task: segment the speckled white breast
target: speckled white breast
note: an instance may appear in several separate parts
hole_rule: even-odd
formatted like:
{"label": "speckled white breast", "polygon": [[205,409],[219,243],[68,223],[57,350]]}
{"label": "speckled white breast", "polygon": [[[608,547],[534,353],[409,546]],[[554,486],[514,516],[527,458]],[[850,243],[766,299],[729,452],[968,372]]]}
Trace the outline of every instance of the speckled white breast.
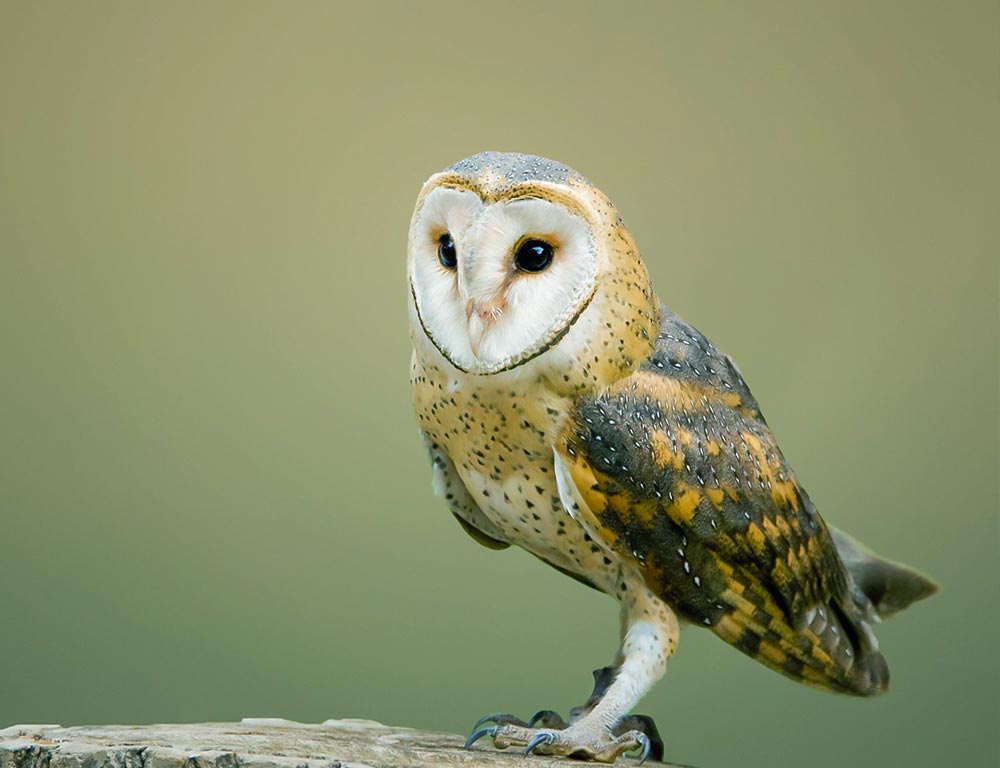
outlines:
{"label": "speckled white breast", "polygon": [[534,382],[530,377],[472,377],[453,370],[449,374],[440,366],[415,361],[413,375],[414,400],[419,423],[429,439],[446,451],[464,485],[485,516],[503,533],[505,538],[555,566],[583,577],[605,592],[613,593],[619,571],[615,558],[590,537],[580,524],[569,515],[560,498],[554,470],[553,443],[569,401],[551,393],[540,379]]}

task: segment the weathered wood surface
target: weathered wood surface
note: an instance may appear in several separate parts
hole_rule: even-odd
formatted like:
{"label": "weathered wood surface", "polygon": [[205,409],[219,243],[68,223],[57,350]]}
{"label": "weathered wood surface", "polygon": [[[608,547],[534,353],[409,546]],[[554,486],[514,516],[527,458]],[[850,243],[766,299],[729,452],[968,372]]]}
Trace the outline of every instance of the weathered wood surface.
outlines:
{"label": "weathered wood surface", "polygon": [[[120,726],[82,726],[65,728],[55,725],[22,725],[0,730],[0,768],[370,768],[438,766],[544,768],[582,765],[562,758],[533,756],[527,764],[517,749],[496,752],[486,738],[469,751],[463,750],[464,737],[388,726],[366,720],[329,720],[321,724],[303,724],[277,719],[245,719],[239,723],[220,723]],[[634,759],[619,760],[619,765],[637,765]]]}

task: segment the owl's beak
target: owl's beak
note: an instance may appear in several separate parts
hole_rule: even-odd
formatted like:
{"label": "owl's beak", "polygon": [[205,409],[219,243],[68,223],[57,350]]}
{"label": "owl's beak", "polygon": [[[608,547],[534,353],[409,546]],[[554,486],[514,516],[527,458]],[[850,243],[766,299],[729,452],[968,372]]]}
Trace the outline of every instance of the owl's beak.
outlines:
{"label": "owl's beak", "polygon": [[483,339],[486,333],[488,326],[478,315],[474,314],[469,316],[468,334],[469,344],[473,355],[478,358]]}
{"label": "owl's beak", "polygon": [[478,359],[483,340],[490,329],[506,308],[506,302],[501,296],[486,300],[470,300],[467,304],[466,308],[468,319],[468,335],[470,348],[474,356]]}

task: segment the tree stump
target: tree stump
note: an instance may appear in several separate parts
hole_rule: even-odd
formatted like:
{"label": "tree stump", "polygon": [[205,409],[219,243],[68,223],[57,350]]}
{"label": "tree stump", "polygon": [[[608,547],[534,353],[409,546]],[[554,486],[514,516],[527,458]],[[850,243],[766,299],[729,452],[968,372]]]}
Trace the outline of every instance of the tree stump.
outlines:
{"label": "tree stump", "polygon": [[[125,726],[81,726],[64,728],[57,725],[18,725],[0,731],[0,768],[386,768],[393,765],[414,768],[436,766],[546,768],[581,765],[563,758],[532,756],[526,764],[519,750],[496,751],[487,740],[468,751],[463,749],[464,737],[388,726],[369,720],[329,720],[321,724],[303,724],[285,720],[247,718],[238,723],[214,723]],[[633,759],[622,759],[619,764],[637,764]]]}

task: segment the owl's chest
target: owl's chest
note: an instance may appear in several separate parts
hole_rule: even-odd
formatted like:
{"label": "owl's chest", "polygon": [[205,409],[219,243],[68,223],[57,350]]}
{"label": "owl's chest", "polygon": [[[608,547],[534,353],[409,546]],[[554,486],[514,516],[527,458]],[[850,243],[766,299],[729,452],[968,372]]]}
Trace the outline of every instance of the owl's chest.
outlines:
{"label": "owl's chest", "polygon": [[507,539],[554,565],[582,576],[601,588],[611,589],[617,572],[612,562],[575,519],[570,516],[561,501],[554,471],[553,445],[568,403],[543,389],[526,387],[489,390],[462,386],[458,381],[442,387],[414,380],[414,397],[418,419],[427,437],[445,451],[480,510],[502,531]]}
{"label": "owl's chest", "polygon": [[557,534],[547,529],[567,517],[560,500],[554,474],[552,446],[565,405],[540,388],[534,390],[522,388],[486,389],[455,380],[443,382],[442,388],[415,383],[415,401],[418,420],[428,438],[443,449],[453,463],[464,484],[481,509],[515,544],[530,545],[535,537],[546,539]]}

